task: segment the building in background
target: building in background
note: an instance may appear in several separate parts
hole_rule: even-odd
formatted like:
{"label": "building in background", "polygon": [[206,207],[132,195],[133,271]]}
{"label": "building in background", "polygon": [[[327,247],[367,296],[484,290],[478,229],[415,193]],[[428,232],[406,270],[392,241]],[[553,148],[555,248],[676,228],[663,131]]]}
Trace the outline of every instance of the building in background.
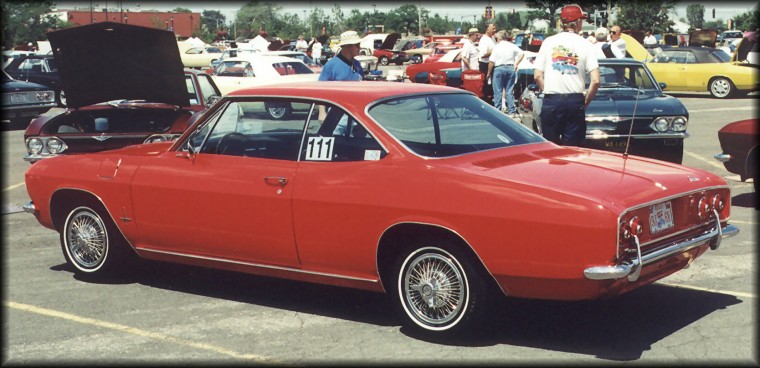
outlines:
{"label": "building in background", "polygon": [[130,24],[173,31],[179,39],[185,39],[191,37],[194,32],[199,32],[201,28],[201,13],[186,13],[138,11],[119,11],[119,9],[102,9],[98,11],[80,10],[58,10],[54,12],[61,20],[70,22],[77,25],[83,25],[98,22],[107,21]]}

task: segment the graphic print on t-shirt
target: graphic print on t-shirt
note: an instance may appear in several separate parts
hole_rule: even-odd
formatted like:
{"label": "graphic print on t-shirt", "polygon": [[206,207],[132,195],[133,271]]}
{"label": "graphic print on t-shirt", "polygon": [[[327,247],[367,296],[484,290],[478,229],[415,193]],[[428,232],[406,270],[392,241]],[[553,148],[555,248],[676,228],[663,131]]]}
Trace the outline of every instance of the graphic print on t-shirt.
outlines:
{"label": "graphic print on t-shirt", "polygon": [[552,57],[552,69],[559,71],[563,74],[578,74],[578,70],[577,65],[579,59],[577,54],[573,52],[569,49],[560,45],[553,48]]}

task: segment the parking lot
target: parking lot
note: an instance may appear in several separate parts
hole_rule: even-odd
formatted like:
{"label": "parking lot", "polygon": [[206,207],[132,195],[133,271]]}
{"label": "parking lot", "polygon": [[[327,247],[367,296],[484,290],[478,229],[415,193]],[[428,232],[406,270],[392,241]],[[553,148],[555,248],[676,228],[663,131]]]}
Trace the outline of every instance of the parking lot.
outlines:
{"label": "parking lot", "polygon": [[475,337],[439,340],[417,335],[402,327],[383,294],[155,262],[142,263],[130,276],[97,283],[77,279],[62,257],[58,234],[39,225],[33,217],[20,209],[29,200],[24,185],[24,170],[30,165],[24,161],[23,130],[3,131],[4,167],[3,197],[4,255],[4,364],[208,363],[317,364],[341,363],[380,364],[418,363],[427,364],[611,363],[618,362],[685,364],[719,362],[757,364],[757,196],[751,183],[743,183],[712,156],[721,152],[716,132],[727,123],[757,116],[758,92],[739,99],[717,100],[706,93],[674,93],[689,110],[690,117],[683,164],[713,172],[727,179],[732,191],[732,223],[742,229],[738,236],[725,240],[718,251],[709,251],[688,268],[653,284],[609,301],[559,302],[509,299]]}

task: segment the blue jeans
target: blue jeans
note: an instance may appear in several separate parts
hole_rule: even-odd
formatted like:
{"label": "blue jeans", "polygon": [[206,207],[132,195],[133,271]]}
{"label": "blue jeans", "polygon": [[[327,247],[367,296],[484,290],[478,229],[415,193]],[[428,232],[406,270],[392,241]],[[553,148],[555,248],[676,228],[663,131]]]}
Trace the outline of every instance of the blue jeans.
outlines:
{"label": "blue jeans", "polygon": [[559,95],[549,94],[544,95],[543,102],[540,114],[542,134],[548,140],[560,145],[573,146],[581,146],[585,141],[586,130],[584,94],[578,93],[576,94]]}
{"label": "blue jeans", "polygon": [[508,113],[516,113],[515,101],[513,91],[516,80],[516,74],[512,65],[503,65],[494,68],[493,75],[493,88],[494,92],[493,103],[497,109],[501,109],[502,101],[502,93],[506,92],[506,98]]}

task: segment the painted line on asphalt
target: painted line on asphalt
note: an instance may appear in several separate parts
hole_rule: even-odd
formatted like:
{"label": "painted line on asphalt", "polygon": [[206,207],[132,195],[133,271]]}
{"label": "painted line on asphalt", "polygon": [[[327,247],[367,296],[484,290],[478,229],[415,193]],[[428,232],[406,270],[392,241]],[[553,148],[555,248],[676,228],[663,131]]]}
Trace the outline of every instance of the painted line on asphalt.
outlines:
{"label": "painted line on asphalt", "polygon": [[8,191],[25,185],[25,182],[21,182],[10,186],[3,189],[3,191]]}
{"label": "painted line on asphalt", "polygon": [[184,346],[230,356],[234,358],[277,364],[275,360],[263,356],[252,354],[244,354],[225,348],[209,344],[191,341],[160,333],[145,330],[125,325],[103,321],[71,314],[59,311],[11,301],[5,301],[4,303],[7,307],[19,310],[88,325],[114,330],[142,337],[168,342]]}
{"label": "painted line on asphalt", "polygon": [[726,171],[725,170],[725,166],[722,166],[724,165],[718,163],[717,160],[711,159],[713,160],[709,160],[704,158],[703,157],[691,152],[685,151],[683,152],[694,158],[704,162],[718,169]]}
{"label": "painted line on asphalt", "polygon": [[720,290],[700,287],[687,285],[677,284],[662,282],[657,282],[657,284],[673,287],[687,289],[710,292],[733,296],[741,298],[757,298],[757,295],[752,293],[747,293],[743,292]]}
{"label": "painted line on asphalt", "polygon": [[749,221],[733,220],[729,220],[729,223],[733,224],[752,225],[756,225],[758,224],[754,221]]}
{"label": "painted line on asphalt", "polygon": [[705,112],[722,111],[726,111],[747,110],[752,110],[755,108],[752,106],[740,106],[736,107],[726,107],[716,108],[704,109],[688,110],[689,114],[696,112]]}

